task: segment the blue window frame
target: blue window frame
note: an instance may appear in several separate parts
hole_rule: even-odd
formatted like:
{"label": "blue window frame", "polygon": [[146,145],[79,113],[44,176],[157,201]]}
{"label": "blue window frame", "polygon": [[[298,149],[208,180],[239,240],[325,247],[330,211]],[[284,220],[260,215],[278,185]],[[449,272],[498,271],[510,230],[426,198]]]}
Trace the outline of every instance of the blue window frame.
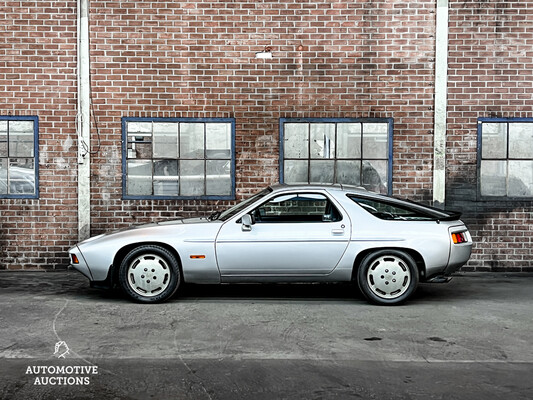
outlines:
{"label": "blue window frame", "polygon": [[0,198],[39,198],[38,181],[38,116],[0,116]]}
{"label": "blue window frame", "polygon": [[500,199],[504,200],[515,199],[533,199],[533,118],[478,118],[478,193],[481,199]]}
{"label": "blue window frame", "polygon": [[322,183],[329,184],[338,183],[362,186],[370,190],[386,194],[392,194],[392,148],[393,118],[374,118],[364,119],[342,118],[280,118],[280,182],[289,183]]}
{"label": "blue window frame", "polygon": [[122,122],[123,173],[123,199],[235,199],[235,120],[231,118],[137,118],[123,117]]}

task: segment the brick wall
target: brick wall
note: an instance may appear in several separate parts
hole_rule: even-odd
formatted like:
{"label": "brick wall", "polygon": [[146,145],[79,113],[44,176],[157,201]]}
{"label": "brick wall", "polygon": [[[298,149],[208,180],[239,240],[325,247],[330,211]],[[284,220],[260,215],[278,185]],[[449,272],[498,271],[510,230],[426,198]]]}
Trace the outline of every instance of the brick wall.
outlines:
{"label": "brick wall", "polygon": [[[92,90],[94,110],[92,132],[91,211],[93,234],[137,223],[219,209],[231,204],[227,201],[122,200],[121,117],[233,117],[236,121],[236,183],[238,200],[279,178],[279,117],[369,117],[394,119],[394,153],[393,194],[429,202],[432,196],[435,0],[383,0],[147,1],[90,1],[90,19]],[[40,198],[36,200],[0,200],[0,268],[62,267],[66,265],[65,251],[77,240],[76,201],[76,1],[4,1],[0,7],[0,114],[40,116]],[[529,220],[529,205],[491,213],[477,203],[467,202],[476,178],[476,152],[475,119],[490,114],[529,115],[531,107],[531,68],[520,67],[531,63],[531,26],[525,18],[533,9],[531,1],[451,1],[448,185],[449,204],[464,206],[466,219],[472,224],[477,241],[472,267],[487,268],[495,257],[491,244],[497,241],[489,229],[498,222]],[[274,57],[264,61],[253,56],[269,45]],[[522,242],[530,242],[531,230]]]}
{"label": "brick wall", "polygon": [[449,66],[448,155],[447,164],[447,203],[450,208],[461,208],[476,242],[472,258],[467,269],[519,271],[533,271],[531,264],[533,229],[532,202],[509,202],[480,201],[477,189],[477,117],[531,118],[533,109],[533,1],[500,1],[492,0],[476,1],[450,0]]}
{"label": "brick wall", "polygon": [[0,269],[8,268],[15,269],[34,267],[49,267],[64,266],[66,250],[77,234],[76,191],[76,175],[77,139],[75,123],[76,111],[76,1],[3,1],[0,5],[0,115],[30,116],[35,115],[39,117],[39,157],[40,173],[39,179],[40,199],[0,199]]}
{"label": "brick wall", "polygon": [[[400,1],[243,1],[239,2],[217,1],[143,1],[113,2],[92,0],[91,5],[91,35],[93,97],[102,143],[101,151],[94,159],[94,173],[99,179],[93,190],[93,230],[97,232],[141,221],[208,210],[226,204],[201,201],[123,201],[121,195],[120,117],[124,116],[137,117],[234,117],[236,121],[236,181],[238,198],[279,180],[279,117],[395,117],[395,161],[394,185],[396,193],[427,199],[431,197],[432,118],[435,6],[432,0],[411,4]],[[274,57],[268,60],[254,59],[254,53],[271,46]]]}

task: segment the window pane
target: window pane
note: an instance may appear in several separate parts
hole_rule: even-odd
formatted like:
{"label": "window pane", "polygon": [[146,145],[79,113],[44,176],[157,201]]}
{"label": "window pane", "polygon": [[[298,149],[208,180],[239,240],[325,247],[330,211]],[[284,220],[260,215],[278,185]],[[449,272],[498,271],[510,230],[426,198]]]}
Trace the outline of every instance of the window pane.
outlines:
{"label": "window pane", "polygon": [[128,133],[141,133],[150,134],[152,131],[152,122],[128,122],[127,125],[127,129]]}
{"label": "window pane", "polygon": [[231,165],[229,160],[208,160],[206,163],[206,195],[231,195]]}
{"label": "window pane", "polygon": [[222,158],[227,159],[231,158],[231,125],[228,123],[206,123],[206,158]]}
{"label": "window pane", "polygon": [[205,194],[204,189],[205,174],[204,167],[204,160],[192,160],[190,161],[180,161],[180,194],[184,196],[201,196]]}
{"label": "window pane", "polygon": [[29,158],[25,159],[21,158],[22,159],[10,159],[8,172],[9,188],[9,194],[35,194],[35,181],[34,158]]}
{"label": "window pane", "polygon": [[308,123],[286,123],[284,126],[284,158],[308,158],[309,154],[309,140]]}
{"label": "window pane", "polygon": [[334,183],[334,160],[314,160],[310,162],[310,183]]}
{"label": "window pane", "polygon": [[509,123],[509,158],[525,158],[529,159],[533,158],[533,123]]}
{"label": "window pane", "polygon": [[154,162],[154,167],[153,190],[154,195],[170,196],[174,196],[178,195],[178,160],[160,160]]}
{"label": "window pane", "polygon": [[128,136],[128,151],[127,158],[132,159],[152,159],[152,140],[151,134],[143,133],[131,134],[133,135]]}
{"label": "window pane", "polygon": [[8,139],[7,132],[7,121],[0,121],[0,157],[6,157],[8,156],[7,149],[7,137]]}
{"label": "window pane", "polygon": [[152,195],[152,162],[149,160],[129,160],[127,163],[127,180],[126,184],[127,188],[127,194],[135,196],[148,195]]}
{"label": "window pane", "polygon": [[178,158],[178,123],[153,123],[153,158]]}
{"label": "window pane", "polygon": [[505,196],[507,191],[506,189],[507,161],[481,161],[480,176],[480,187],[481,195],[486,196]]}
{"label": "window pane", "polygon": [[337,158],[361,158],[361,123],[339,123],[337,126]]}
{"label": "window pane", "polygon": [[516,197],[533,196],[533,161],[516,161],[510,160],[508,168],[509,173],[508,186],[508,191],[507,195],[511,197]]}
{"label": "window pane", "polygon": [[8,190],[7,173],[8,166],[7,159],[0,159],[0,194],[8,194]]}
{"label": "window pane", "polygon": [[361,173],[361,161],[358,160],[354,161],[344,161],[338,160],[336,166],[336,183],[359,186],[361,185],[360,179]]}
{"label": "window pane", "polygon": [[308,183],[308,164],[307,160],[286,160],[284,163],[284,179],[285,183]]}
{"label": "window pane", "polygon": [[482,123],[482,158],[491,158],[502,159],[506,158],[507,148],[507,123]]}
{"label": "window pane", "polygon": [[335,157],[335,124],[329,123],[314,123],[310,125],[311,149],[311,158],[324,158],[329,159]]}
{"label": "window pane", "polygon": [[362,185],[368,190],[380,193],[387,193],[387,184],[388,162],[385,160],[376,160],[368,161],[364,160],[362,163]]}
{"label": "window pane", "polygon": [[9,121],[9,156],[14,157],[34,157],[34,138],[33,121]]}
{"label": "window pane", "polygon": [[363,123],[363,158],[377,158],[388,159],[388,123]]}
{"label": "window pane", "polygon": [[180,123],[180,158],[191,159],[204,159],[204,123]]}

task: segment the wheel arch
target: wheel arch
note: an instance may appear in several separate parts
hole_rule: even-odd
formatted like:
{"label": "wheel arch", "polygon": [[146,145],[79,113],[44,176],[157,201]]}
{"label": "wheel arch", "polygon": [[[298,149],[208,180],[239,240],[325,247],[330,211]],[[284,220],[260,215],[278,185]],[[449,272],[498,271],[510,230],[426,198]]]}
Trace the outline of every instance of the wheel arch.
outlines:
{"label": "wheel arch", "polygon": [[378,251],[387,250],[391,250],[402,251],[406,253],[412,257],[416,263],[417,268],[419,273],[419,278],[422,279],[426,276],[426,265],[424,260],[422,256],[419,252],[415,250],[410,248],[394,247],[378,247],[366,249],[358,253],[354,261],[352,273],[352,281],[356,281],[357,277],[358,270],[364,258],[369,254]]}
{"label": "wheel arch", "polygon": [[182,264],[180,256],[177,250],[173,247],[166,243],[160,242],[154,242],[142,242],[129,244],[121,248],[115,255],[112,266],[113,271],[112,275],[113,277],[113,285],[117,284],[119,280],[119,268],[122,261],[126,256],[129,252],[138,247],[143,246],[158,246],[163,248],[170,252],[176,259],[178,263],[178,267],[183,280],[183,275]]}

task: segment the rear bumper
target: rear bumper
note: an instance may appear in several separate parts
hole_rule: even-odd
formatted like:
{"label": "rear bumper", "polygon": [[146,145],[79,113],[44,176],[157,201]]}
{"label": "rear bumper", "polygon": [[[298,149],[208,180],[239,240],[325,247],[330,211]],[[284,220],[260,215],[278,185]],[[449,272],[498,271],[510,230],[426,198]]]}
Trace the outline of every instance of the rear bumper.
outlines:
{"label": "rear bumper", "polygon": [[457,227],[450,227],[450,237],[452,233],[461,232],[466,236],[467,241],[464,243],[456,243],[458,244],[451,243],[450,254],[447,266],[443,272],[443,275],[449,275],[455,272],[461,267],[468,262],[471,254],[473,244],[471,235],[464,225]]}
{"label": "rear bumper", "polygon": [[467,263],[470,257],[472,249],[472,242],[470,241],[467,243],[455,245],[452,245],[452,249],[449,260],[448,265],[444,271],[444,275],[449,275],[455,272],[460,268]]}

